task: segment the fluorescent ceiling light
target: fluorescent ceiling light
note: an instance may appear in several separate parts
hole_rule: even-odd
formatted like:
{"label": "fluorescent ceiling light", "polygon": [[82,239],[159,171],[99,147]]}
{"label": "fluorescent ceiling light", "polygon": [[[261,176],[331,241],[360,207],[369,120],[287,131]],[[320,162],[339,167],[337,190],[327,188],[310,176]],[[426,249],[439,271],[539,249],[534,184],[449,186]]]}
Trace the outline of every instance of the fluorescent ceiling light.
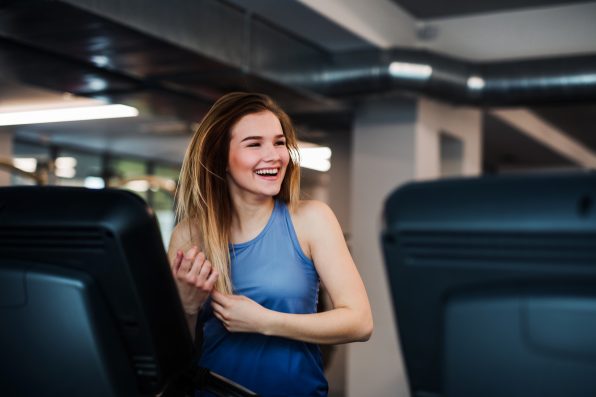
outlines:
{"label": "fluorescent ceiling light", "polygon": [[37,159],[35,158],[14,158],[12,161],[14,166],[24,171],[29,172],[35,172],[37,167]]}
{"label": "fluorescent ceiling light", "polygon": [[86,188],[95,189],[101,189],[105,187],[105,184],[103,178],[99,177],[89,176],[84,179],[84,185]]}
{"label": "fluorescent ceiling light", "polygon": [[103,55],[97,55],[91,57],[91,61],[96,65],[100,67],[101,67],[105,66],[109,64],[109,58]]}
{"label": "fluorescent ceiling light", "polygon": [[119,104],[107,105],[63,108],[42,110],[26,111],[0,113],[0,126],[47,123],[56,122],[104,119],[111,118],[132,117],[136,117],[139,113],[137,109],[133,107]]}
{"label": "fluorescent ceiling light", "polygon": [[76,170],[73,168],[56,168],[55,170],[55,174],[57,177],[64,178],[74,178],[76,174]]}
{"label": "fluorescent ceiling light", "polygon": [[58,157],[55,161],[55,175],[62,178],[74,178],[76,174],[76,169],[77,162],[76,158],[72,157]]}
{"label": "fluorescent ceiling light", "polygon": [[86,82],[91,89],[95,91],[101,91],[106,89],[108,85],[106,81],[102,79],[92,78],[86,81]]}
{"label": "fluorescent ceiling light", "polygon": [[392,76],[413,79],[427,79],[431,76],[433,71],[431,66],[425,64],[421,64],[402,62],[392,62],[389,66],[389,72]]}
{"label": "fluorescent ceiling light", "polygon": [[467,83],[468,88],[475,90],[480,90],[484,88],[485,84],[485,82],[483,78],[478,76],[472,76],[468,78]]}
{"label": "fluorescent ceiling light", "polygon": [[77,162],[76,158],[72,157],[60,157],[56,158],[55,163],[56,168],[63,168],[61,169],[68,168],[75,168],[77,164]]}
{"label": "fluorescent ceiling light", "polygon": [[318,146],[310,147],[299,147],[300,162],[300,166],[303,167],[316,170],[318,171],[325,172],[329,170],[331,165],[330,160],[332,153],[330,148],[326,147],[320,147]]}
{"label": "fluorescent ceiling light", "polygon": [[138,192],[146,192],[148,191],[150,187],[150,183],[146,180],[132,180],[128,182],[127,182],[125,186],[124,187],[131,190]]}

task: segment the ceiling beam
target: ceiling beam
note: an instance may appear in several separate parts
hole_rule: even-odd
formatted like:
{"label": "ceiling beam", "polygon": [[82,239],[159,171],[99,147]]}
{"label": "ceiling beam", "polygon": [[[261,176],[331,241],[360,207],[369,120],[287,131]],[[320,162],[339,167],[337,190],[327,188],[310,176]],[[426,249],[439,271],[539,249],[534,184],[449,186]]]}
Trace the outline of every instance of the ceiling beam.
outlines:
{"label": "ceiling beam", "polygon": [[422,21],[427,29],[435,32],[435,37],[422,43],[425,48],[450,54],[459,57],[471,60],[483,61],[552,56],[569,56],[596,52],[596,24],[593,19],[596,14],[596,2],[583,2],[539,8],[532,8],[513,11],[499,12],[459,17],[433,19]]}
{"label": "ceiling beam", "polygon": [[395,4],[388,0],[363,1],[359,0],[298,0],[298,1],[339,25],[375,45],[381,48],[388,48],[398,46],[412,46],[416,40],[416,20]]}
{"label": "ceiling beam", "polygon": [[496,117],[537,141],[543,145],[585,168],[596,169],[596,154],[588,148],[575,140],[557,128],[551,125],[531,111],[527,109],[494,109],[489,112]]}
{"label": "ceiling beam", "polygon": [[518,58],[577,55],[596,52],[596,24],[593,19],[596,14],[596,2],[584,2],[552,6],[446,18],[417,19],[398,6],[396,2],[385,0],[364,1],[360,0],[298,0],[298,1],[351,32],[381,48],[402,47],[416,47],[434,51],[469,60],[482,61],[508,60]]}

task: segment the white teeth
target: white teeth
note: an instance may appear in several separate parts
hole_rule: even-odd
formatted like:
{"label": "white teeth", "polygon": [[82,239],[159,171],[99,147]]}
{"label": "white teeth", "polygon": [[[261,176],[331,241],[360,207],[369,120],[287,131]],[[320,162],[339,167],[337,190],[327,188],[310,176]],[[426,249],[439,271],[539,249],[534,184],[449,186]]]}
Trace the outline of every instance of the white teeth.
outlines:
{"label": "white teeth", "polygon": [[277,175],[278,171],[277,169],[263,169],[255,171],[258,175]]}

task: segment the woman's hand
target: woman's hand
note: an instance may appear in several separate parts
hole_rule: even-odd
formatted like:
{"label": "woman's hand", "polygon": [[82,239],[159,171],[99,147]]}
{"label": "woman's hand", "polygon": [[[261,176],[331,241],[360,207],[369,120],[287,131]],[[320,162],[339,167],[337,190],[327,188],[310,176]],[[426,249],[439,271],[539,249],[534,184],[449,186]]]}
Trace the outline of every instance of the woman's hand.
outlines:
{"label": "woman's hand", "polygon": [[266,333],[267,325],[273,312],[265,308],[249,298],[241,295],[229,295],[223,294],[217,291],[213,291],[212,296],[212,305],[214,314],[223,324],[228,331],[233,332],[241,332]]}
{"label": "woman's hand", "polygon": [[199,251],[197,247],[193,246],[186,254],[182,251],[178,250],[171,266],[172,270],[178,289],[179,294],[185,313],[189,316],[193,316],[197,314],[206,300],[212,292],[218,277],[218,272],[205,257],[204,253]]}

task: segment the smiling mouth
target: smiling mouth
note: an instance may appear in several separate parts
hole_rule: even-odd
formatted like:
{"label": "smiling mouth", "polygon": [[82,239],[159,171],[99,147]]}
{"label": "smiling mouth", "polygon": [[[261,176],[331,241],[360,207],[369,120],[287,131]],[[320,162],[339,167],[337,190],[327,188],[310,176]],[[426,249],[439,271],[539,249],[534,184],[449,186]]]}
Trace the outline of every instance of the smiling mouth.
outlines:
{"label": "smiling mouth", "polygon": [[260,169],[255,171],[256,174],[260,176],[270,177],[274,177],[278,175],[279,171],[279,168],[269,168],[265,169]]}

